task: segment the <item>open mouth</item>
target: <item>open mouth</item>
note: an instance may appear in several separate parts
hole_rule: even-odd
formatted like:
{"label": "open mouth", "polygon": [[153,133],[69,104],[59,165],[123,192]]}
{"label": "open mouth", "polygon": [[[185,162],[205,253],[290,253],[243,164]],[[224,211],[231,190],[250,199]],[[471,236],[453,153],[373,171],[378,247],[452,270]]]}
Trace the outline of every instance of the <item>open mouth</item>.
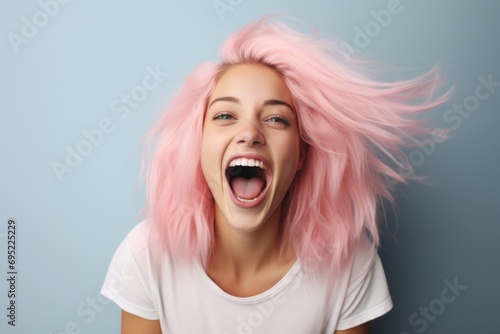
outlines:
{"label": "open mouth", "polygon": [[267,187],[268,179],[266,172],[267,168],[263,162],[256,159],[239,158],[231,161],[228,168],[226,170],[226,178],[236,199],[241,202],[255,202]]}

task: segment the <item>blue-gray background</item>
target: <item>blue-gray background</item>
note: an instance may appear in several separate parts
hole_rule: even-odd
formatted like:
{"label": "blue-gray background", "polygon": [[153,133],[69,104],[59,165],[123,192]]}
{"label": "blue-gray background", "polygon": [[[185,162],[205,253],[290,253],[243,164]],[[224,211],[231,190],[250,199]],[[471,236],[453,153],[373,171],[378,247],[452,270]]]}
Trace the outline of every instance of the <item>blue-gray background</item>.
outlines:
{"label": "blue-gray background", "polygon": [[[244,24],[271,13],[287,14],[324,33],[338,36],[351,45],[353,53],[411,70],[400,74],[401,78],[423,72],[440,63],[449,87],[457,85],[451,101],[433,111],[440,126],[454,126],[448,142],[423,145],[412,153],[414,165],[421,175],[429,175],[433,186],[415,184],[397,189],[398,230],[384,237],[381,252],[395,306],[391,312],[374,323],[374,333],[499,333],[498,326],[500,287],[499,197],[500,181],[496,171],[499,165],[500,86],[479,87],[482,99],[475,97],[480,78],[500,82],[499,1],[432,0],[402,0],[390,19],[376,16],[393,8],[394,0],[360,1],[297,0],[249,1],[240,0],[140,1],[25,1],[1,0],[0,5],[0,158],[0,270],[0,333],[119,333],[119,309],[97,296],[111,256],[126,233],[138,222],[144,202],[144,188],[136,185],[140,167],[140,139],[160,113],[185,76],[201,61],[218,59],[218,47],[227,34]],[[11,216],[18,222],[18,272],[17,327],[7,326],[6,225]],[[154,88],[142,89],[143,79],[151,71],[159,71]],[[79,149],[87,155],[78,160],[74,156],[71,168],[65,161],[70,151]],[[447,284],[462,285],[459,291],[442,294]],[[469,105],[462,115],[452,110],[455,103]],[[94,133],[94,144],[85,146],[85,132]],[[132,93],[135,97],[128,107],[122,98]],[[100,127],[107,132],[100,137],[92,130]],[[57,174],[53,165],[68,166]],[[388,224],[395,227],[392,215]]]}

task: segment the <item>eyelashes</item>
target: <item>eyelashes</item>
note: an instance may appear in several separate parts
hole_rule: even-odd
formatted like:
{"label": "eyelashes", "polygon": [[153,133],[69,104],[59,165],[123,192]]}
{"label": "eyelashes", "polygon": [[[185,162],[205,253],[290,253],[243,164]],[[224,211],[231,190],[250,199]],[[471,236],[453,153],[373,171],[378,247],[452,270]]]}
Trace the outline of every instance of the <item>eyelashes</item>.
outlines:
{"label": "eyelashes", "polygon": [[216,114],[212,117],[212,120],[230,120],[235,118],[228,112],[220,112]]}
{"label": "eyelashes", "polygon": [[[290,121],[285,117],[282,115],[277,114],[273,114],[265,118],[264,122],[270,124],[275,127],[279,125],[279,126],[283,127],[287,127],[291,125]],[[231,113],[227,112],[220,112],[215,114],[212,118],[212,120],[216,121],[217,120],[228,121],[233,120],[237,120]]]}
{"label": "eyelashes", "polygon": [[285,117],[280,115],[272,115],[272,116],[268,118],[268,122],[279,123],[281,123],[285,125],[285,126],[289,126],[291,125],[289,120]]}

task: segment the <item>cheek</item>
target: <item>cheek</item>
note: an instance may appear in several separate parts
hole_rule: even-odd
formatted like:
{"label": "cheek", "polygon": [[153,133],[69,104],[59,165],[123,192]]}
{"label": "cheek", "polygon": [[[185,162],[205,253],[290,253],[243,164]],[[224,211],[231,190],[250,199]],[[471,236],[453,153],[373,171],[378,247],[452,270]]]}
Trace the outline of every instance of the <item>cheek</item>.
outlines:
{"label": "cheek", "polygon": [[[220,156],[223,149],[223,143],[220,137],[215,130],[208,130],[203,133],[202,139],[202,158],[206,157],[209,161],[213,161],[216,157]],[[212,159],[210,159],[211,155],[215,155],[216,156],[212,156]]]}
{"label": "cheek", "polygon": [[201,166],[203,174],[207,183],[211,189],[213,185],[218,183],[221,178],[221,171],[223,151],[224,147],[218,137],[209,131],[205,131],[202,138],[201,155]]}
{"label": "cheek", "polygon": [[210,160],[211,154],[209,150],[206,150],[211,146],[202,146],[201,161],[201,165],[202,173],[204,177],[206,183],[209,188],[213,196],[213,194],[215,187],[216,178],[212,161]]}
{"label": "cheek", "polygon": [[210,162],[209,158],[211,153],[210,150],[212,146],[211,144],[210,146],[210,137],[209,137],[207,132],[204,130],[202,138],[201,149],[201,165],[203,173],[205,174]]}
{"label": "cheek", "polygon": [[300,158],[300,137],[295,134],[291,134],[286,137],[282,139],[278,144],[277,142],[277,146],[281,148],[280,150],[287,160],[291,163],[292,161],[295,162],[299,160]]}
{"label": "cheek", "polygon": [[296,173],[300,168],[300,142],[297,137],[293,136],[288,136],[288,137],[274,143],[275,151],[277,153],[275,157],[281,164],[281,176],[284,187],[288,188],[292,182],[295,177]]}
{"label": "cheek", "polygon": [[214,156],[213,158],[214,151],[213,146],[208,139],[204,137],[203,140],[201,148],[201,164],[202,170],[205,176],[206,177],[207,177],[207,173],[209,173],[212,166],[214,162]]}

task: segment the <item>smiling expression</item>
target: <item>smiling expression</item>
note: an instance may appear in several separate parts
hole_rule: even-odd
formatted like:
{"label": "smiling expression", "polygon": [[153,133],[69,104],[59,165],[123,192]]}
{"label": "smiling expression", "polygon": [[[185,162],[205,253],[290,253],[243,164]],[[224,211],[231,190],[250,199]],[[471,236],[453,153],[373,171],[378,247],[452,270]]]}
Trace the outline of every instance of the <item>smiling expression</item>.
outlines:
{"label": "smiling expression", "polygon": [[202,170],[215,201],[216,221],[223,220],[238,230],[251,231],[255,230],[270,220],[279,220],[281,203],[303,161],[296,114],[294,110],[291,93],[278,73],[267,66],[255,64],[241,64],[231,66],[220,77],[208,102],[203,128],[201,159]]}

